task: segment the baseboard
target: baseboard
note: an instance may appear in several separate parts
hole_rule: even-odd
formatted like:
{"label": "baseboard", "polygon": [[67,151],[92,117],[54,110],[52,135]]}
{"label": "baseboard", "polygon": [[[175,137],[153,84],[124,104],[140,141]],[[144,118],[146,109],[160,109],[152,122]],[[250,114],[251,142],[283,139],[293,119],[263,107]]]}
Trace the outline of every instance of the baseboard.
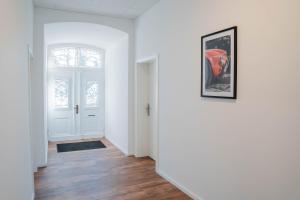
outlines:
{"label": "baseboard", "polygon": [[122,147],[116,142],[112,139],[109,137],[105,136],[106,139],[110,142],[116,147],[123,153],[127,156],[129,156],[128,153],[129,152]]}
{"label": "baseboard", "polygon": [[168,181],[179,189],[190,197],[195,200],[203,200],[205,199],[201,198],[191,191],[181,184],[176,181],[165,173],[158,169],[156,169],[156,172],[162,177]]}
{"label": "baseboard", "polygon": [[34,173],[38,172],[38,167],[34,167],[33,172]]}
{"label": "baseboard", "polygon": [[40,168],[44,168],[48,166],[48,164],[46,163],[38,163],[36,166],[36,171],[34,172],[38,172]]}
{"label": "baseboard", "polygon": [[31,200],[35,200],[35,193],[33,192],[31,199]]}
{"label": "baseboard", "polygon": [[104,134],[92,134],[90,135],[85,135],[77,136],[73,136],[57,137],[49,137],[49,141],[52,142],[57,142],[70,140],[74,140],[89,139],[96,139],[104,137]]}

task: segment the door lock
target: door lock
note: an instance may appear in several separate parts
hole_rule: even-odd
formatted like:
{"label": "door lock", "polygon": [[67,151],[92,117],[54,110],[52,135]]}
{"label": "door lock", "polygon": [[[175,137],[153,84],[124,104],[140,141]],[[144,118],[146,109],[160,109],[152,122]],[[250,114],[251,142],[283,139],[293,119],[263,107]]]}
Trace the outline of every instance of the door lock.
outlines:
{"label": "door lock", "polygon": [[78,114],[79,114],[79,105],[75,105],[74,110],[75,108],[75,113]]}

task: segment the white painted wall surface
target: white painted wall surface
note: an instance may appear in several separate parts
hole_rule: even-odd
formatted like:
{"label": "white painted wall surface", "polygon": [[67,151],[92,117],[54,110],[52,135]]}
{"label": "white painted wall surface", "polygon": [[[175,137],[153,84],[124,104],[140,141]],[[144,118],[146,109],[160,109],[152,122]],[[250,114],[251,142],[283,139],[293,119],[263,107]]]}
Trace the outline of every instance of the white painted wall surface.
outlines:
{"label": "white painted wall surface", "polygon": [[[160,57],[159,92],[160,111],[159,116],[159,145],[160,164],[159,169],[162,174],[172,180],[196,198],[208,200],[300,200],[300,160],[299,156],[300,148],[300,130],[299,126],[300,112],[299,65],[300,61],[300,11],[300,1],[294,0],[287,1],[283,0],[254,0],[248,1],[226,0],[200,0],[163,0],[136,21],[136,60],[159,52]],[[229,27],[238,25],[238,100],[207,99],[200,96],[201,36]]]}
{"label": "white painted wall surface", "polygon": [[45,41],[46,45],[65,43],[71,43],[84,44],[98,47],[105,50],[109,48],[119,40],[128,34],[123,31],[103,25],[92,23],[68,22],[64,22],[62,23],[56,23],[46,24],[44,32],[45,34]]}
{"label": "white painted wall surface", "polygon": [[32,0],[2,0],[0,3],[0,23],[1,27],[0,36],[0,87],[1,95],[0,102],[1,106],[0,127],[0,133],[1,137],[0,144],[0,156],[1,160],[0,167],[0,200],[29,200],[33,199],[33,177],[32,170],[29,128],[28,101],[28,52],[27,45],[32,46],[33,9]]}
{"label": "white painted wall surface", "polygon": [[[43,166],[47,164],[47,144],[47,139],[45,136],[47,129],[45,122],[48,121],[44,115],[44,107],[45,103],[42,95],[46,92],[43,88],[43,78],[45,74],[44,63],[44,25],[49,23],[72,22],[93,23],[111,27],[123,31],[129,35],[129,57],[128,62],[129,70],[128,74],[129,76],[128,80],[129,90],[128,100],[129,110],[133,110],[133,87],[133,58],[134,54],[133,51],[134,45],[133,40],[134,28],[134,24],[132,20],[108,17],[97,15],[92,15],[75,12],[69,12],[47,9],[35,7],[34,30],[34,39],[35,37],[34,45],[35,67],[33,74],[33,83],[34,87],[32,88],[33,98],[32,97],[33,105],[33,112],[34,136],[37,141],[35,160],[36,160],[36,166]],[[129,123],[128,130],[124,131],[132,132],[133,129],[132,112],[128,112]]]}
{"label": "white painted wall surface", "polygon": [[129,74],[128,67],[128,37],[124,37],[113,45],[111,48],[106,51],[106,70],[107,76],[106,85],[106,97],[107,95],[106,103],[108,103],[109,111],[106,115],[106,138],[112,142],[116,146],[125,154],[129,154],[128,148],[129,146],[128,126],[129,120],[128,121],[129,112],[128,107],[129,103],[128,99],[128,72]]}

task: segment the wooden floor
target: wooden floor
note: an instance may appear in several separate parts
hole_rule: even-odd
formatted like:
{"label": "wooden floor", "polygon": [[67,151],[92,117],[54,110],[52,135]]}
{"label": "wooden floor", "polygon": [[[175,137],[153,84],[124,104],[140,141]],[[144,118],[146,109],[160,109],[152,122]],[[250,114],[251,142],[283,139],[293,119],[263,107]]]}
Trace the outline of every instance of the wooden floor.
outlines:
{"label": "wooden floor", "polygon": [[62,153],[56,153],[56,143],[49,144],[49,154],[48,167],[39,170],[35,175],[36,200],[152,200],[163,200],[168,199],[181,200],[190,199],[189,197],[155,173],[154,165],[154,161],[149,158],[143,158],[125,157],[122,153],[106,140],[101,140],[108,148],[102,149]]}

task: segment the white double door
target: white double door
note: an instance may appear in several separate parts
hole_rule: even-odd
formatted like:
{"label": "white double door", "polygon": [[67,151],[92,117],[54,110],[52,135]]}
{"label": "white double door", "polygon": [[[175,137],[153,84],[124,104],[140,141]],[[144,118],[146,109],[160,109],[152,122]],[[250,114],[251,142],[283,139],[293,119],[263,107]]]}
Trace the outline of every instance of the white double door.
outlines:
{"label": "white double door", "polygon": [[58,69],[56,70],[49,70],[48,75],[48,128],[49,140],[55,141],[73,139],[79,139],[93,137],[100,137],[104,136],[104,71],[100,69],[86,70],[68,70]]}

